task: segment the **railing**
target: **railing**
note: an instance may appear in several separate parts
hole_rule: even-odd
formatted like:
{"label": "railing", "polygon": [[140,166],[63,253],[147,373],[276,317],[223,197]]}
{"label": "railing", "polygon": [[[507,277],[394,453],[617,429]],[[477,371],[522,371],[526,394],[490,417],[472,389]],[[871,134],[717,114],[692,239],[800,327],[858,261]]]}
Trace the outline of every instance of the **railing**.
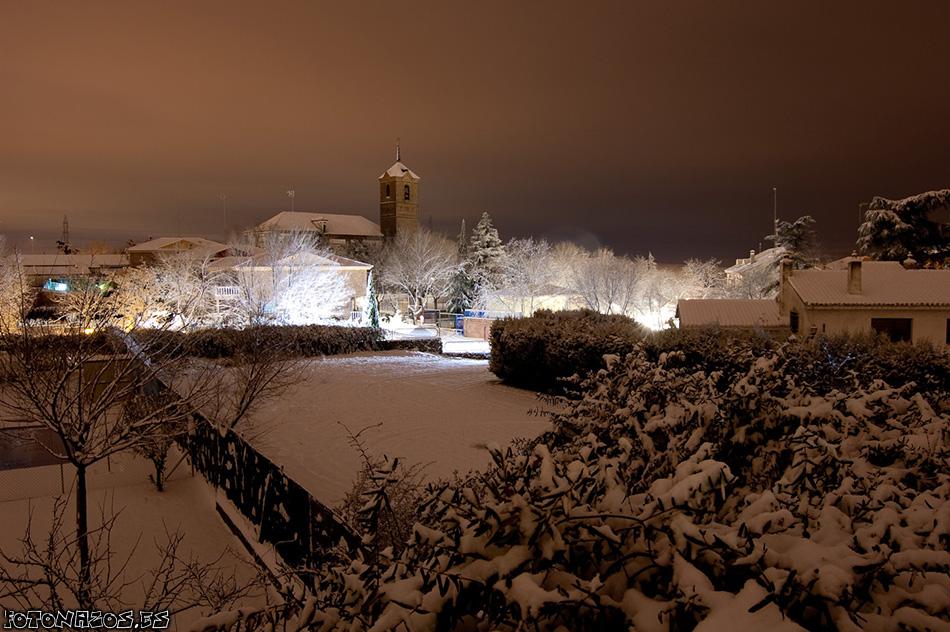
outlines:
{"label": "railing", "polygon": [[[312,588],[313,574],[306,571],[326,562],[342,540],[352,550],[359,546],[360,538],[335,511],[316,499],[303,487],[284,473],[282,468],[260,453],[232,429],[222,434],[201,412],[195,411],[192,415],[194,423],[188,434],[178,439],[178,443],[188,454],[194,468],[212,485],[221,490],[240,512],[259,529],[259,542],[271,544],[287,566],[295,570],[302,581]],[[148,366],[152,363],[131,336],[120,333],[119,337],[135,358]],[[168,382],[157,376],[154,382],[156,388],[170,389]]]}

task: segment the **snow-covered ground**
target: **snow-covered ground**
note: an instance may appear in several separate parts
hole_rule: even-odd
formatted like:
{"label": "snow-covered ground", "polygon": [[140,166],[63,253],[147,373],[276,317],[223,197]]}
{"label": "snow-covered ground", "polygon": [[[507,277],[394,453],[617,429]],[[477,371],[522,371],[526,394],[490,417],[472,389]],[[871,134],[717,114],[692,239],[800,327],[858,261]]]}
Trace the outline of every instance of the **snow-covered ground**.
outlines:
{"label": "snow-covered ground", "polygon": [[326,357],[306,363],[304,379],[284,395],[255,414],[251,431],[252,443],[325,504],[337,504],[349,490],[360,466],[360,456],[350,445],[342,423],[354,432],[377,423],[382,425],[363,434],[366,446],[374,454],[401,458],[409,462],[428,463],[427,474],[431,477],[449,477],[455,470],[464,471],[486,465],[490,459],[484,445],[494,442],[504,445],[516,437],[535,436],[550,426],[545,418],[528,414],[540,405],[533,393],[501,385],[487,367],[487,361],[451,358],[416,352],[385,352]]}
{"label": "snow-covered ground", "polygon": [[[166,533],[181,532],[185,536],[178,554],[186,559],[194,557],[205,564],[219,563],[227,577],[233,572],[240,583],[249,582],[257,573],[238,539],[232,535],[215,510],[214,492],[199,475],[192,477],[190,469],[184,464],[168,482],[166,491],[159,493],[147,479],[149,463],[130,454],[120,454],[108,466],[104,463],[96,466],[90,477],[89,516],[93,529],[99,524],[103,508],[118,515],[111,539],[115,566],[132,554],[126,577],[132,581],[158,564],[159,556],[155,542],[167,542]],[[31,511],[33,538],[41,544],[49,529],[55,495],[59,494],[63,483],[68,492],[74,484],[70,466],[64,466],[62,484],[59,465],[0,471],[0,513],[3,517],[3,526],[0,530],[0,550],[12,557],[18,556]],[[123,589],[122,600],[131,604],[141,604],[141,582],[136,581]],[[172,617],[173,631],[200,617],[202,613],[192,610]],[[74,507],[72,497],[67,508],[65,527],[68,531],[73,528]],[[240,605],[261,605],[263,595],[243,601]]]}

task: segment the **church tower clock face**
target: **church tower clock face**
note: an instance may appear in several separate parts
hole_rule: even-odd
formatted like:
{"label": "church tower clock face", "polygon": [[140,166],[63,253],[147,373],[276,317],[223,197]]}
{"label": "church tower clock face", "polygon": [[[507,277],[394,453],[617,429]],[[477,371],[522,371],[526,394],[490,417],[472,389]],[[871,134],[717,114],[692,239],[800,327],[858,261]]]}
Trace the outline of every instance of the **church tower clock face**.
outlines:
{"label": "church tower clock face", "polygon": [[414,232],[419,226],[419,213],[420,177],[402,162],[400,146],[397,141],[396,152],[396,160],[379,178],[380,204],[380,228],[385,238],[390,239],[401,233]]}

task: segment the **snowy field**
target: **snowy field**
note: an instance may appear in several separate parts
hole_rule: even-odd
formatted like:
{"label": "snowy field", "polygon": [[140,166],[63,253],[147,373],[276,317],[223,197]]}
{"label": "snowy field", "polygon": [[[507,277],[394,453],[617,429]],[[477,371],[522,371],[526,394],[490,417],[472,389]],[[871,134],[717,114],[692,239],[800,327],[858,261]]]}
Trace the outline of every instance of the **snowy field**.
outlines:
{"label": "snowy field", "polygon": [[307,363],[303,380],[275,402],[270,402],[253,417],[252,443],[325,504],[337,504],[350,489],[360,466],[360,456],[350,445],[341,422],[355,432],[367,426],[382,425],[363,434],[365,444],[373,454],[397,456],[411,463],[427,463],[428,477],[448,477],[454,472],[486,466],[490,459],[484,445],[493,442],[504,445],[516,437],[535,436],[549,427],[546,419],[528,413],[540,405],[533,393],[501,385],[487,367],[488,361],[450,358],[416,352],[385,352],[326,357]]}

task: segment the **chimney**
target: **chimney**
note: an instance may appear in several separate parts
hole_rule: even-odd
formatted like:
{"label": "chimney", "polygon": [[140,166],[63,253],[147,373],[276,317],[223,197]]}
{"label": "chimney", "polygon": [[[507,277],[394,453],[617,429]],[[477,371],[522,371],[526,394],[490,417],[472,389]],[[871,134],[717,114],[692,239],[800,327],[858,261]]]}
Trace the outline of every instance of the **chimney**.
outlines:
{"label": "chimney", "polygon": [[756,252],[753,248],[751,251],[750,249],[750,254],[749,256],[750,262],[754,262],[755,260],[755,256]]}
{"label": "chimney", "polygon": [[788,281],[792,273],[793,261],[788,258],[783,258],[780,262],[779,296],[778,297],[780,310],[783,314],[787,307],[787,302],[786,297],[789,290],[788,285],[789,285]]}
{"label": "chimney", "polygon": [[862,294],[862,261],[859,259],[848,261],[848,275],[847,290],[849,294]]}

